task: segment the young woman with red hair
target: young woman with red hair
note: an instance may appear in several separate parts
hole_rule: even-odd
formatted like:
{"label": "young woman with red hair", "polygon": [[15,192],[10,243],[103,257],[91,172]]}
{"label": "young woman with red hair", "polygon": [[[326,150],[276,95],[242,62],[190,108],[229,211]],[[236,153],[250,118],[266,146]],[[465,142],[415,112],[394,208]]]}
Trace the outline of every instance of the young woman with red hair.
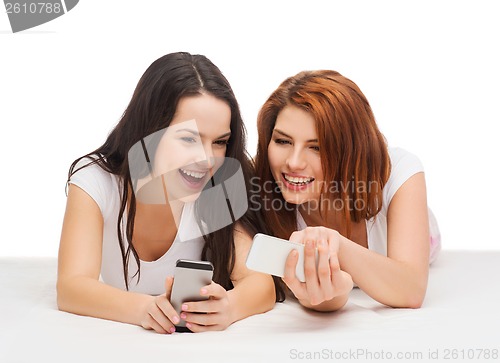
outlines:
{"label": "young woman with red hair", "polygon": [[[374,299],[387,306],[417,308],[423,303],[427,285],[429,264],[440,249],[440,236],[434,217],[427,206],[426,185],[422,164],[416,156],[403,149],[389,147],[378,127],[368,101],[355,83],[335,71],[323,70],[319,71],[305,71],[287,79],[275,90],[262,107],[258,117],[259,138],[256,165],[263,210],[272,232],[276,236],[305,244],[305,266],[306,282],[302,283],[294,275],[297,253],[292,252],[287,260],[284,282],[303,306],[316,310],[331,311],[341,308],[346,302],[354,283]],[[319,258],[315,260],[315,247]]]}

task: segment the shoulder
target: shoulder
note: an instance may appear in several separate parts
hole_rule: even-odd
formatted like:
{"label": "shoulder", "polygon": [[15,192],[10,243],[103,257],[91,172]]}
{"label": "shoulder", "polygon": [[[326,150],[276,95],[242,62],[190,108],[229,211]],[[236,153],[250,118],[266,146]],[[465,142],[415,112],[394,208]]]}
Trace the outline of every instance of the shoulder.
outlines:
{"label": "shoulder", "polygon": [[383,210],[386,210],[393,197],[401,186],[411,177],[416,174],[424,171],[423,165],[420,159],[414,154],[402,148],[396,147],[389,147],[388,149],[391,162],[391,170],[389,178],[383,189]]}
{"label": "shoulder", "polygon": [[389,147],[388,150],[391,161],[391,176],[395,173],[401,173],[402,171],[410,169],[413,170],[423,171],[423,166],[419,158],[414,154],[405,149],[398,147]]}
{"label": "shoulder", "polygon": [[108,208],[115,200],[115,198],[119,196],[118,181],[117,177],[105,170],[91,158],[82,158],[75,166],[72,174],[67,183],[75,185],[82,189],[94,199],[100,208],[104,217],[108,212]]}
{"label": "shoulder", "polygon": [[73,170],[73,173],[70,178],[70,182],[73,182],[77,180],[84,179],[98,180],[104,182],[110,182],[112,178],[112,175],[101,167],[98,162],[94,159],[89,157],[85,157],[78,161]]}

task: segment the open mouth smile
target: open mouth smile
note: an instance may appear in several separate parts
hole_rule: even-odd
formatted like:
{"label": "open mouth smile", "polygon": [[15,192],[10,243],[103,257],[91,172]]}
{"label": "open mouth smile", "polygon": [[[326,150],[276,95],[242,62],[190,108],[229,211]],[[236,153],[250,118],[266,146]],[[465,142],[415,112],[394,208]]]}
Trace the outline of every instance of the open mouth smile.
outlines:
{"label": "open mouth smile", "polygon": [[208,171],[201,172],[199,171],[188,170],[180,168],[179,173],[188,186],[196,189],[202,187],[205,183],[206,177],[208,173]]}
{"label": "open mouth smile", "polygon": [[302,190],[307,188],[315,179],[312,177],[293,176],[285,173],[282,173],[283,184],[289,189],[294,190]]}

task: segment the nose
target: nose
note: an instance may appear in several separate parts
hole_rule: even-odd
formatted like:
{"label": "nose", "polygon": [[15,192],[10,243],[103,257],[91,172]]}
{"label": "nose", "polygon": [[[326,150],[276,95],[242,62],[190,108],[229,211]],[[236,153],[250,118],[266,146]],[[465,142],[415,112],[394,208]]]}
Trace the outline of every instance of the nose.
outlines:
{"label": "nose", "polygon": [[300,170],[304,169],[307,165],[307,162],[303,154],[301,149],[297,148],[293,148],[288,156],[286,160],[286,163],[288,167],[291,171],[296,170]]}
{"label": "nose", "polygon": [[202,148],[195,161],[195,164],[201,168],[212,169],[215,165],[215,159],[212,147],[212,145],[211,144]]}

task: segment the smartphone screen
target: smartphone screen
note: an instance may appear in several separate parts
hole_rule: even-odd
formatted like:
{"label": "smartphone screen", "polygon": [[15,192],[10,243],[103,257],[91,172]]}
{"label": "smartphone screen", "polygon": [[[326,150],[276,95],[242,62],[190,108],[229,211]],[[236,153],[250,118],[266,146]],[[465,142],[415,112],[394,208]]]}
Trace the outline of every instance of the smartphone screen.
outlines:
{"label": "smartphone screen", "polygon": [[[180,259],[176,263],[174,275],[174,279],[170,301],[176,312],[180,315],[182,303],[192,301],[198,301],[207,300],[208,297],[200,295],[200,290],[202,287],[211,284],[213,273],[213,265],[207,261],[196,261]],[[185,321],[182,320],[176,327],[176,331],[183,332],[190,332],[185,326]]]}

